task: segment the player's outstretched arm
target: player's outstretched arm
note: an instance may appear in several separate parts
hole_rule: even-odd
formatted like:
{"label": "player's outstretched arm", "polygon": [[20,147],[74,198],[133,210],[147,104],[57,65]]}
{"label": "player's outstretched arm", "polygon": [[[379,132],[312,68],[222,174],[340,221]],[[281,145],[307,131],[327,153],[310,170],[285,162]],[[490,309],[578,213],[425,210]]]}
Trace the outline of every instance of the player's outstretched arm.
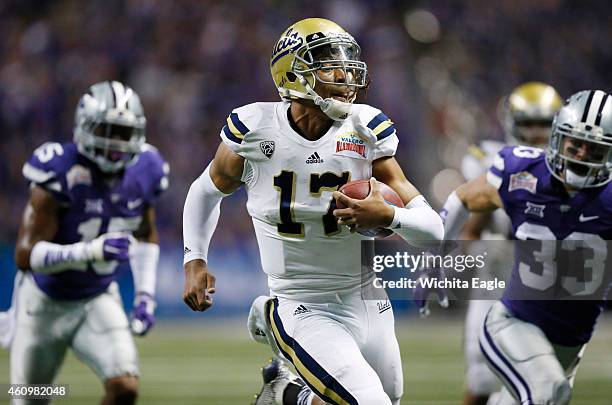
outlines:
{"label": "player's outstretched arm", "polygon": [[384,157],[373,162],[373,176],[393,188],[398,194],[405,204],[406,208],[392,207],[385,202],[376,180],[372,179],[370,184],[371,188],[370,194],[363,200],[355,200],[339,192],[334,192],[334,197],[348,208],[334,210],[334,215],[339,219],[338,224],[347,225],[353,230],[381,227],[390,228],[407,241],[426,240],[441,240],[443,236],[443,229],[442,222],[439,216],[429,205],[414,186],[407,180],[400,166],[393,157]]}
{"label": "player's outstretched arm", "polygon": [[[60,207],[58,203],[50,193],[38,186],[34,186],[24,212],[16,245],[15,261],[20,270],[29,270],[49,274],[69,270],[87,269],[81,264],[114,260],[121,261],[128,261],[130,244],[134,241],[131,235],[119,233],[107,233],[93,240],[64,245],[50,242],[54,237],[58,229],[58,214]],[[102,271],[106,271],[105,267]]]}
{"label": "player's outstretched arm", "polygon": [[503,208],[503,203],[496,188],[487,181],[486,175],[482,175],[462,185],[450,194],[445,203],[441,211],[441,215],[444,223],[445,239],[450,240],[456,239],[461,231],[471,212],[478,213],[488,213],[493,211],[498,208]]}
{"label": "player's outstretched arm", "polygon": [[203,173],[192,184],[186,198],[183,215],[184,261],[185,282],[183,294],[183,300],[193,311],[204,311],[213,304],[211,294],[215,293],[215,277],[209,270],[207,264],[210,241],[217,225],[220,212],[220,203],[222,199],[240,187],[244,164],[244,159],[232,151],[225,144],[221,143],[213,160]]}

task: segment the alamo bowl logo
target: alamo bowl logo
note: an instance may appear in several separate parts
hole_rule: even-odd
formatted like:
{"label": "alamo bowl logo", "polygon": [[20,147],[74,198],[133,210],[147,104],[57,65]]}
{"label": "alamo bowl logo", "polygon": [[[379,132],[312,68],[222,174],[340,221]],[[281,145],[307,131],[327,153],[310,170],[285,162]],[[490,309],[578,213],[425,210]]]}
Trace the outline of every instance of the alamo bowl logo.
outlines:
{"label": "alamo bowl logo", "polygon": [[515,190],[525,190],[531,193],[536,193],[538,179],[532,174],[526,171],[522,171],[511,175],[509,184],[508,189],[509,193]]}
{"label": "alamo bowl logo", "polygon": [[71,167],[66,176],[67,183],[68,189],[72,189],[74,187],[78,185],[83,185],[90,186],[92,183],[92,178],[91,173],[89,169],[81,165],[78,164]]}
{"label": "alamo bowl logo", "polygon": [[362,139],[357,136],[356,132],[353,131],[342,135],[336,135],[336,141],[335,154],[345,155],[349,156],[366,158],[366,147],[365,143]]}
{"label": "alamo bowl logo", "polygon": [[273,154],[275,149],[275,145],[274,141],[261,141],[259,145],[262,152],[267,158],[271,158]]}

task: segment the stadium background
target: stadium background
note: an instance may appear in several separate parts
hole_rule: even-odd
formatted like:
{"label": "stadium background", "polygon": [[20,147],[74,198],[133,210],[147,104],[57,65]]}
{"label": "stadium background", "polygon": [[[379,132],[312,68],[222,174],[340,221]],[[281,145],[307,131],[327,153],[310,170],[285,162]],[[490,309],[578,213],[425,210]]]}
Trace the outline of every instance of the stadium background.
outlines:
{"label": "stadium background", "polygon": [[[157,218],[163,247],[158,280],[158,325],[149,338],[139,341],[143,366],[143,403],[247,403],[249,393],[258,389],[258,366],[267,354],[265,347],[248,342],[243,324],[251,300],[266,290],[243,191],[224,200],[220,223],[212,243],[210,264],[219,279],[215,307],[205,314],[192,314],[180,300],[183,280],[181,265],[181,212],[187,189],[211,158],[219,141],[218,133],[231,108],[255,101],[278,100],[268,69],[268,56],[279,35],[292,21],[316,15],[334,20],[354,35],[362,47],[373,83],[364,101],[381,108],[394,120],[401,140],[398,159],[409,177],[436,207],[461,180],[456,168],[468,144],[486,138],[504,139],[498,119],[500,98],[522,81],[539,80],[550,83],[564,96],[589,87],[610,91],[612,20],[607,1],[566,2],[558,0],[495,2],[481,0],[421,2],[383,0],[375,2],[340,0],[298,2],[267,0],[230,1],[96,0],[86,1],[3,0],[0,7],[0,310],[8,308],[15,268],[12,256],[18,224],[28,191],[20,169],[35,147],[46,141],[70,141],[75,103],[91,83],[112,78],[131,85],[142,97],[148,121],[147,140],[159,148],[171,166],[171,187],[161,199]],[[417,320],[409,303],[396,303],[406,378],[406,403],[459,403],[462,377],[460,308],[428,321]],[[609,404],[612,390],[612,330],[606,317],[578,376],[576,404]],[[71,384],[74,395],[72,403],[90,403],[101,390],[93,376],[71,358],[60,379]],[[8,382],[8,357],[0,352],[0,384]],[[131,302],[130,275],[124,268],[122,283],[126,303]]]}

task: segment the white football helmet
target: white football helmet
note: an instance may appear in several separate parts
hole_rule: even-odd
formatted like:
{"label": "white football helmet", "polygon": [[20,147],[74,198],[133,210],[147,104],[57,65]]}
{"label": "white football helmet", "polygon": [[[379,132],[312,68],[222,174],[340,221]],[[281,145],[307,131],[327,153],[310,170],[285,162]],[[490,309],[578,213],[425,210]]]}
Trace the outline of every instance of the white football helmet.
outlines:
{"label": "white football helmet", "polygon": [[548,168],[555,177],[573,188],[579,189],[597,187],[604,185],[612,180],[612,95],[600,90],[588,90],[576,93],[570,97],[556,115],[553,122],[552,133],[549,145],[546,151],[546,160]]}
{"label": "white football helmet", "polygon": [[81,98],[77,106],[75,114],[74,141],[78,148],[79,152],[94,162],[104,173],[117,173],[136,160],[145,142],[145,129],[146,121],[142,105],[139,96],[129,87],[117,81],[106,81],[93,84]]}

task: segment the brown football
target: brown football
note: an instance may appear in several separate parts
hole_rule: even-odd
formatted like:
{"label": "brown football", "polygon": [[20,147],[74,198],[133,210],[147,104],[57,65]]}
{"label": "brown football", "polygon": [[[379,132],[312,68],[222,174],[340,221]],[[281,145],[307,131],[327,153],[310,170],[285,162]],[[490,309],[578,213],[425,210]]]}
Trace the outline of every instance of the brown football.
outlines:
{"label": "brown football", "polygon": [[[368,178],[349,182],[342,186],[339,191],[352,198],[361,200],[366,198],[370,192],[370,186]],[[398,194],[390,187],[384,183],[380,182],[382,196],[388,204],[400,207],[404,207],[403,202]],[[393,233],[390,229],[382,228],[378,228],[376,229],[360,230],[359,233],[365,236],[382,238],[392,235]],[[338,200],[337,205],[338,208],[345,208],[345,206]]]}

